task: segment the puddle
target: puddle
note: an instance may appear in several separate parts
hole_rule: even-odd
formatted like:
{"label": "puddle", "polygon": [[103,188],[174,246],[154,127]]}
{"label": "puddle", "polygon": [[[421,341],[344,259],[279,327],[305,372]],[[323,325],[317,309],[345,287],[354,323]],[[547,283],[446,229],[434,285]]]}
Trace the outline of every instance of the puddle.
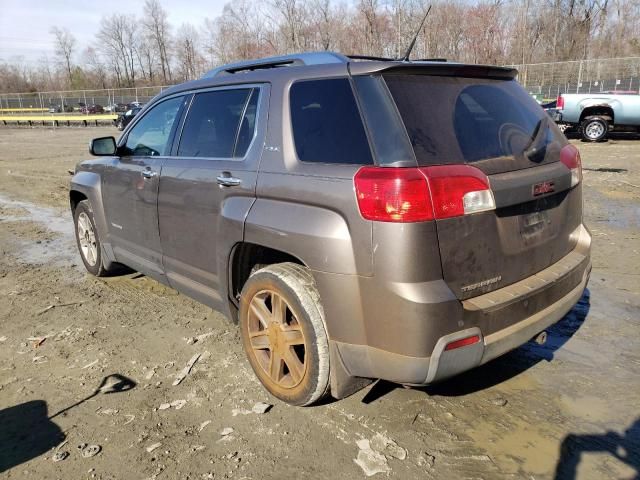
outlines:
{"label": "puddle", "polygon": [[0,223],[7,222],[32,222],[45,228],[56,235],[52,238],[45,240],[30,239],[20,238],[16,244],[16,249],[12,254],[19,260],[28,264],[39,265],[43,264],[59,266],[77,265],[79,261],[78,255],[73,234],[73,223],[69,214],[62,214],[55,209],[38,206],[28,202],[13,200],[0,195],[0,207],[4,208],[0,216]]}

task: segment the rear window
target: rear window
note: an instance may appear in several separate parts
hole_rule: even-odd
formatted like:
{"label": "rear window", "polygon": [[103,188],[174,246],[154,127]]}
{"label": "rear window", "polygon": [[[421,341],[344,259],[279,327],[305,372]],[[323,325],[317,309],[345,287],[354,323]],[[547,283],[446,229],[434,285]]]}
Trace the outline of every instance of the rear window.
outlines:
{"label": "rear window", "polygon": [[514,170],[558,160],[558,152],[565,139],[551,119],[515,80],[506,80],[418,75],[389,74],[384,77],[400,113],[415,153],[419,165],[458,163],[475,163],[488,174]]}
{"label": "rear window", "polygon": [[299,159],[304,162],[336,163],[341,164],[372,164],[373,160],[364,128],[348,78],[328,79],[296,82],[291,87],[290,98],[292,125],[296,150]]}

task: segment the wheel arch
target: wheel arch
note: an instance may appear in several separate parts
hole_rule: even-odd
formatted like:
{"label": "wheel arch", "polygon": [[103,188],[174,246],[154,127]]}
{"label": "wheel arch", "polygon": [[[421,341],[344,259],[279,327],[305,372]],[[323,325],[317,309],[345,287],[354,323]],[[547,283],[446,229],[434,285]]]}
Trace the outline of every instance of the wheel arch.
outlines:
{"label": "wheel arch", "polygon": [[101,180],[99,175],[94,172],[82,171],[75,174],[72,178],[69,193],[69,203],[72,214],[80,201],[87,200],[91,207],[97,231],[101,241],[105,267],[110,268],[111,264],[115,262],[115,257],[110,244],[109,231],[105,214],[101,191]]}
{"label": "wheel arch", "polygon": [[591,105],[584,108],[581,113],[579,121],[580,123],[588,117],[595,116],[604,117],[608,122],[613,123],[615,117],[614,110],[612,106],[608,104],[598,104],[596,105]]}
{"label": "wheel arch", "polygon": [[238,303],[238,299],[244,285],[253,271],[258,267],[280,263],[289,262],[308,267],[301,259],[290,253],[282,250],[255,243],[246,242],[242,241],[235,244],[231,251],[228,270],[229,284],[229,295],[237,308]]}

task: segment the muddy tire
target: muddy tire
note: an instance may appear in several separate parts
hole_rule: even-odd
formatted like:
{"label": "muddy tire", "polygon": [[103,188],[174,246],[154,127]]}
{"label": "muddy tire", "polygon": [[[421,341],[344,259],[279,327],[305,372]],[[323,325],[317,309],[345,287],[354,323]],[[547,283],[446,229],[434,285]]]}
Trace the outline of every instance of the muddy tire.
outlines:
{"label": "muddy tire", "polygon": [[78,203],[74,211],[74,216],[75,235],[78,248],[81,258],[88,272],[95,276],[100,277],[108,275],[110,272],[105,267],[103,263],[100,240],[98,234],[95,224],[94,215],[88,200],[84,200]]}
{"label": "muddy tire", "polygon": [[272,395],[291,405],[306,406],[316,402],[325,396],[329,389],[329,350],[323,310],[313,277],[306,267],[292,263],[282,263],[264,267],[251,275],[242,289],[239,314],[242,343],[249,362],[259,380]]}
{"label": "muddy tire", "polygon": [[583,141],[592,142],[600,142],[606,140],[608,133],[608,123],[606,119],[598,116],[591,116],[585,118],[581,123],[581,135]]}

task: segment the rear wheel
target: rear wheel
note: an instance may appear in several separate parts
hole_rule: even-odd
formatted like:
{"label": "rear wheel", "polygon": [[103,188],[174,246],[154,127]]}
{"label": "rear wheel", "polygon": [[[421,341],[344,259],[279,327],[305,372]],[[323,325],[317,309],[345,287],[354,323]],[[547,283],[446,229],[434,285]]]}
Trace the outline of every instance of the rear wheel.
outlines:
{"label": "rear wheel", "polygon": [[584,119],[581,124],[581,132],[583,141],[596,142],[605,140],[608,133],[608,124],[607,120],[601,117],[593,116]]}
{"label": "rear wheel", "polygon": [[108,275],[109,271],[103,264],[100,240],[96,228],[92,210],[88,200],[83,200],[77,204],[74,213],[75,234],[78,247],[82,260],[86,268],[92,275],[100,277]]}
{"label": "rear wheel", "polygon": [[240,303],[240,328],[244,350],[253,369],[260,381],[271,394],[287,403],[300,406],[309,405],[321,399],[329,390],[329,353],[327,336],[324,324],[324,314],[313,278],[308,269],[293,263],[281,263],[263,268],[252,274],[243,287]]}

